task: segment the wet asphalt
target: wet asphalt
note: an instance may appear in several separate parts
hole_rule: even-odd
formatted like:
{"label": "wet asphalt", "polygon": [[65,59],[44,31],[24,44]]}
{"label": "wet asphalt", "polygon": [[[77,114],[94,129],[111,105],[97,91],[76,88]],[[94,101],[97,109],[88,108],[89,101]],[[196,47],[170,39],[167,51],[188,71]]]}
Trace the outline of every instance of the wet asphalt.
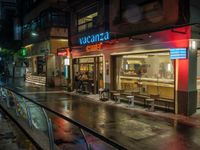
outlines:
{"label": "wet asphalt", "polygon": [[[93,101],[75,96],[68,95],[59,88],[50,89],[52,88],[42,88],[38,86],[30,86],[30,85],[14,83],[15,84],[9,85],[18,92],[31,98],[66,116],[75,120],[91,129],[123,146],[128,149],[133,150],[196,150],[200,149],[200,128],[182,123],[175,120],[171,120],[165,119],[159,117],[143,115],[137,112],[124,109],[110,105],[107,105],[103,103],[97,103]],[[54,125],[54,132],[55,140],[64,150],[65,144],[71,145],[75,149],[85,149],[85,145],[79,129],[68,122],[55,116],[50,114]],[[100,141],[100,140],[86,133],[87,139],[94,149],[99,149],[104,150],[113,148]]]}

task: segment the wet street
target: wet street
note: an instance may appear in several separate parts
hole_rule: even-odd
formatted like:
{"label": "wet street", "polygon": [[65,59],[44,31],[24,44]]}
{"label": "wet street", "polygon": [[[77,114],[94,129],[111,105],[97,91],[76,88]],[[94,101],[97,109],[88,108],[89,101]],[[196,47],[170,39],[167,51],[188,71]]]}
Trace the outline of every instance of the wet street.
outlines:
{"label": "wet street", "polygon": [[[44,89],[37,86],[28,86],[21,85],[13,87],[17,91],[35,100],[68,117],[73,119],[87,127],[94,130],[100,134],[110,139],[131,150],[195,150],[200,149],[200,129],[196,127],[187,125],[183,123],[175,121],[152,116],[143,115],[137,112],[109,105],[103,103],[99,103],[75,96],[67,95],[64,91],[57,89]],[[52,119],[54,124],[54,134],[56,142],[62,146],[61,144],[76,145],[76,149],[83,149],[84,142],[80,135],[79,129],[68,122],[52,115]],[[97,139],[90,135],[86,134],[87,139],[94,149],[112,149]]]}

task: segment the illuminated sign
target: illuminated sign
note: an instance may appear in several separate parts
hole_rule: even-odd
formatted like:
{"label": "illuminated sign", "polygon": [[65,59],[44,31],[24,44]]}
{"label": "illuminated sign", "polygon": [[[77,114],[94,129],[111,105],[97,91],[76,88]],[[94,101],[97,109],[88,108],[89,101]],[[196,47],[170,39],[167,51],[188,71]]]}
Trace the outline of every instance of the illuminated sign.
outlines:
{"label": "illuminated sign", "polygon": [[91,44],[92,43],[105,41],[110,39],[110,33],[108,32],[102,32],[104,33],[100,33],[86,36],[79,38],[79,41],[80,45]]}
{"label": "illuminated sign", "polygon": [[57,50],[57,55],[60,56],[68,56],[69,57],[70,56],[69,49],[70,48],[60,48],[58,49]]}
{"label": "illuminated sign", "polygon": [[173,48],[171,49],[170,50],[170,59],[186,59],[187,57],[187,52],[186,48]]}
{"label": "illuminated sign", "polygon": [[86,46],[86,51],[88,52],[101,50],[102,48],[102,43],[97,43],[99,44],[95,44]]}
{"label": "illuminated sign", "polygon": [[69,58],[65,58],[67,59],[64,59],[64,65],[70,65],[70,61]]}
{"label": "illuminated sign", "polygon": [[60,56],[67,56],[67,52],[65,51],[63,52],[57,52],[57,55]]}
{"label": "illuminated sign", "polygon": [[26,48],[22,48],[21,50],[21,54],[24,58],[27,54],[27,49]]}

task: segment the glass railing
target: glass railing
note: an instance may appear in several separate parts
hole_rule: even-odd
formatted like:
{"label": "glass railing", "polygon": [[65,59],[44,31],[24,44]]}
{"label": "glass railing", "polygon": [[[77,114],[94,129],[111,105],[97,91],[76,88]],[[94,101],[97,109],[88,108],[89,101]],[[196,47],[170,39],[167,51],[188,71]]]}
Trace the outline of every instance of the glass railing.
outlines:
{"label": "glass railing", "polygon": [[[61,149],[57,143],[59,143],[55,136],[55,129],[57,126],[61,126],[64,124],[61,122],[65,122],[65,124],[74,128],[74,126],[76,131],[75,136],[77,136],[78,149],[94,150],[97,149],[109,149],[107,150],[121,149],[119,150],[127,149],[110,139],[103,136],[97,132],[83,125],[77,121],[62,114],[40,103],[33,99],[31,99],[7,87],[1,86],[0,89],[0,104],[1,108],[15,118],[15,122],[19,121],[18,124],[22,123],[21,124],[22,128],[26,127],[33,132],[42,133],[42,136],[45,136],[47,140],[45,145],[45,140],[42,141],[43,144],[37,143],[38,137],[34,138],[31,138],[36,145],[36,146],[40,145],[38,149],[51,149],[49,150]],[[73,145],[70,145],[68,149],[73,149],[73,148],[77,149],[77,144]],[[39,138],[43,139],[40,134],[38,134]]]}

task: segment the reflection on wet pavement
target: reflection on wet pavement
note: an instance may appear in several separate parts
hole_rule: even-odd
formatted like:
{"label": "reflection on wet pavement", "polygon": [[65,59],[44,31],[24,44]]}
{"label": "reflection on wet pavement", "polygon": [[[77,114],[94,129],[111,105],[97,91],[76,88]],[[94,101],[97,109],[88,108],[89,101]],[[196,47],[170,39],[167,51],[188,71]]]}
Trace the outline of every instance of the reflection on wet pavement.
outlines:
{"label": "reflection on wet pavement", "polygon": [[[111,139],[119,143],[124,146],[128,149],[139,150],[195,150],[200,149],[200,129],[192,126],[182,124],[182,123],[175,121],[164,119],[157,117],[143,115],[134,111],[131,111],[108,105],[102,103],[98,103],[74,96],[68,96],[63,92],[58,93],[48,92],[49,93],[41,92],[37,93],[38,89],[34,91],[36,93],[23,94],[33,98],[43,104],[44,104],[68,117],[69,117],[98,132],[106,137]],[[64,149],[68,146],[71,146],[72,149],[85,149],[85,144],[82,136],[79,129],[68,122],[51,115],[52,120],[54,123],[54,133],[56,142]],[[104,143],[90,135],[86,133],[87,140],[92,143],[93,148],[100,149],[112,149]],[[25,92],[33,91],[31,90],[27,88]]]}
{"label": "reflection on wet pavement", "polygon": [[9,120],[1,111],[0,114],[0,150],[36,150],[36,149],[32,143],[28,139],[14,123]]}
{"label": "reflection on wet pavement", "polygon": [[[180,133],[181,124],[177,124],[171,121],[163,119],[144,116],[138,113],[125,110],[115,107],[102,104],[98,104],[90,101],[73,96],[69,96],[63,93],[55,94],[57,93],[39,93],[28,96],[35,96],[36,101],[38,98],[40,102],[65,115],[76,120],[89,127],[95,130],[103,135],[116,141],[129,149],[156,149],[161,150],[176,149],[180,150],[189,148],[192,149],[200,148],[200,142],[196,136],[200,138],[200,135],[192,133],[193,140],[188,140],[188,134],[186,131],[190,131],[190,127],[186,126]],[[73,126],[69,123],[61,119],[57,118],[52,118],[55,125],[54,133],[55,137],[57,143],[71,145],[77,145],[77,150],[81,144],[84,148],[83,143],[84,143],[83,138],[78,128]],[[199,129],[193,128],[191,129],[199,132]],[[95,145],[100,140],[96,140],[93,144]]]}

